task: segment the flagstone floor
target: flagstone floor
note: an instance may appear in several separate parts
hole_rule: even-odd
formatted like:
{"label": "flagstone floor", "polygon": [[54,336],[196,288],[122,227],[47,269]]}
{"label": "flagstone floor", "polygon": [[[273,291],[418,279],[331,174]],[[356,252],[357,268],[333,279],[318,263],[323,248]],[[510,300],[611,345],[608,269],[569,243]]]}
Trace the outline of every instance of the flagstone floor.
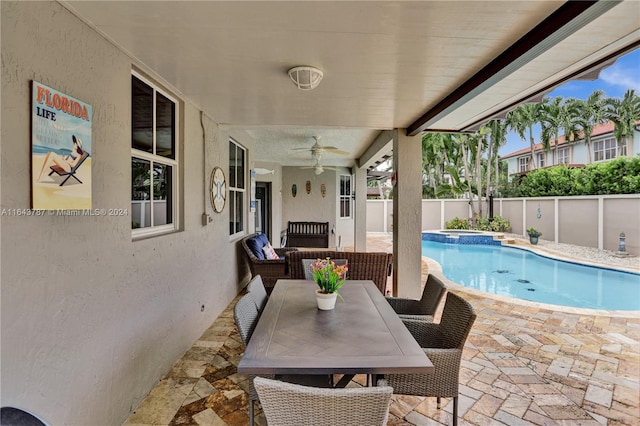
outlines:
{"label": "flagstone floor", "polygon": [[[463,296],[473,305],[478,317],[464,349],[460,381],[459,425],[640,425],[640,312],[608,312],[561,308],[467,291],[464,287],[449,283],[449,289]],[[233,315],[234,300],[173,367],[126,421],[124,425],[199,425],[232,426],[248,424],[247,376],[237,374],[236,367],[244,349],[234,324]],[[394,395],[390,411],[389,425],[450,425],[452,420],[450,399],[443,399],[443,408],[437,411],[435,398]],[[368,236],[368,250],[391,250],[391,236]],[[423,272],[440,273],[438,265],[423,259]],[[266,419],[257,407],[256,425],[266,425]],[[362,386],[364,376],[357,376],[349,386]]]}

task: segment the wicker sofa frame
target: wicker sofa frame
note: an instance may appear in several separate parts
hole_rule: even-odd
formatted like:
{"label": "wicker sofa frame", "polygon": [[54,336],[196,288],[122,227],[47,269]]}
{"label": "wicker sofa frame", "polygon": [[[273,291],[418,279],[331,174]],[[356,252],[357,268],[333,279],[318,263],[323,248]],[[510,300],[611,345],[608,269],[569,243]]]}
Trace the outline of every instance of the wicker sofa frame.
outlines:
{"label": "wicker sofa frame", "polygon": [[[255,236],[257,234],[253,234],[246,236],[241,240],[241,244],[247,256],[249,267],[253,278],[254,276],[260,275],[268,293],[272,289],[278,279],[284,278],[288,278],[285,258],[270,260],[258,259],[247,244],[247,240]],[[280,256],[285,256],[287,252],[296,251],[298,249],[289,247],[287,248],[274,248],[275,252]]]}
{"label": "wicker sofa frame", "polygon": [[387,278],[391,275],[393,266],[393,254],[384,252],[344,252],[320,250],[302,250],[289,252],[285,255],[289,271],[289,278],[294,279],[305,279],[305,272],[302,259],[322,259],[328,257],[332,259],[347,259],[348,263],[348,269],[347,278],[355,280],[372,280],[384,295],[386,294]]}

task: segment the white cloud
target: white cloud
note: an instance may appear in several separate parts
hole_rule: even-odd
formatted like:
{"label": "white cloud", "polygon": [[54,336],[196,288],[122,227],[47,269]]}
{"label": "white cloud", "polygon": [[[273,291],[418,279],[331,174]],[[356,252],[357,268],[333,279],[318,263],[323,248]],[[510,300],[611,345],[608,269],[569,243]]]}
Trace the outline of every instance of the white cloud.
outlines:
{"label": "white cloud", "polygon": [[604,81],[605,83],[622,88],[626,91],[628,89],[635,89],[636,91],[640,91],[640,70],[636,67],[627,65],[625,66],[615,64],[603,70],[600,74],[600,79]]}

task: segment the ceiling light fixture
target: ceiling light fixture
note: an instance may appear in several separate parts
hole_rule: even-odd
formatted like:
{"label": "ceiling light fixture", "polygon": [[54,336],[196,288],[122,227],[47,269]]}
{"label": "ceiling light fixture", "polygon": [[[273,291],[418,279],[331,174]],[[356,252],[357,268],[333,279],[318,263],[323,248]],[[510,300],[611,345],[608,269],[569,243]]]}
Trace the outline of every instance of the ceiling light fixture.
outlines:
{"label": "ceiling light fixture", "polygon": [[299,66],[289,69],[288,73],[291,79],[298,89],[303,90],[311,90],[317,87],[320,83],[323,78],[323,72],[319,69],[314,67],[308,66]]}

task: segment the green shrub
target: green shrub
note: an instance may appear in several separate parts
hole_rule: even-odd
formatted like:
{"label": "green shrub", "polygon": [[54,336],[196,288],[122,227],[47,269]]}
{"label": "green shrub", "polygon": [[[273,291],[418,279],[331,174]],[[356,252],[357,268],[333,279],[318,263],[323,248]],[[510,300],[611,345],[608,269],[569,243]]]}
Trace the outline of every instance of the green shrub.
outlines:
{"label": "green shrub", "polygon": [[445,229],[470,229],[482,231],[503,232],[509,232],[511,228],[509,220],[495,215],[492,222],[487,217],[477,218],[473,224],[467,219],[463,219],[456,217],[445,223]]}
{"label": "green shrub", "polygon": [[469,229],[469,223],[468,219],[461,219],[455,216],[452,220],[445,223],[445,229]]}
{"label": "green shrub", "polygon": [[490,222],[490,230],[494,232],[509,232],[511,231],[511,227],[510,222],[509,220],[500,216],[494,216],[493,221]]}
{"label": "green shrub", "polygon": [[507,196],[526,197],[556,196],[589,195],[630,194],[640,193],[640,156],[634,157],[620,157],[607,162],[591,164],[581,169],[571,169],[565,166],[560,166],[532,171],[511,187],[506,188]]}

